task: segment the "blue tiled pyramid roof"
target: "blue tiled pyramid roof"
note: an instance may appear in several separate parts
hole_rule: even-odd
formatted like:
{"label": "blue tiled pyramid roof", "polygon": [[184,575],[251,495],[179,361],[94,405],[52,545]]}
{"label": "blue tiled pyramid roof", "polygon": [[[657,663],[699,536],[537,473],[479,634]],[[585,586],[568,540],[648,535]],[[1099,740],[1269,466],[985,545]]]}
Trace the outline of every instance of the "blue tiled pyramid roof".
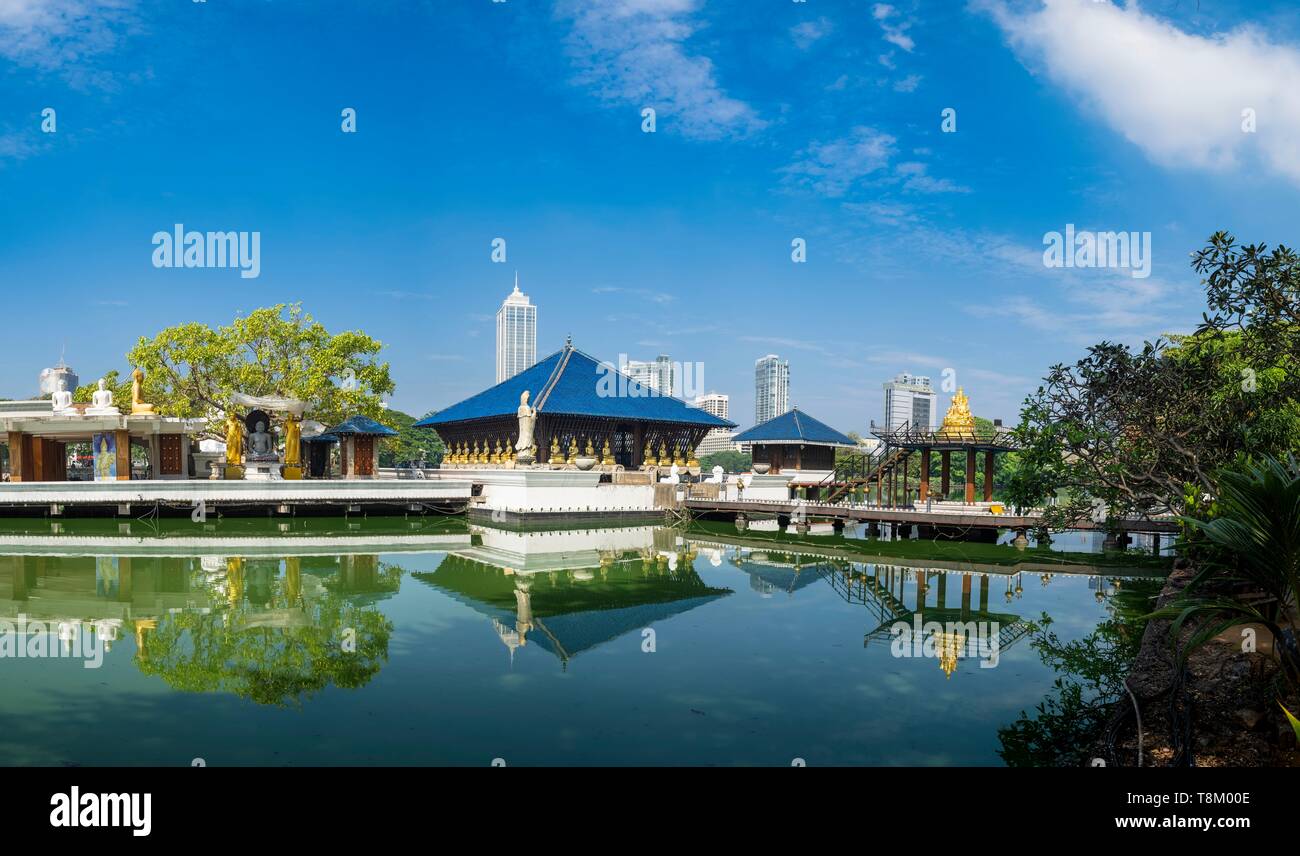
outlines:
{"label": "blue tiled pyramid roof", "polygon": [[417,427],[436,427],[451,423],[485,418],[516,415],[522,391],[530,391],[530,402],[541,414],[560,414],[695,424],[712,428],[729,428],[735,425],[671,396],[663,395],[625,376],[616,376],[614,368],[569,345],[514,376],[416,423]]}
{"label": "blue tiled pyramid roof", "polygon": [[354,415],[338,425],[329,429],[320,436],[362,435],[396,436],[398,432],[370,418],[359,415]]}
{"label": "blue tiled pyramid roof", "polygon": [[854,440],[796,408],[738,434],[733,437],[733,442],[748,443],[779,442],[800,442],[814,444],[834,444],[852,446],[857,446]]}

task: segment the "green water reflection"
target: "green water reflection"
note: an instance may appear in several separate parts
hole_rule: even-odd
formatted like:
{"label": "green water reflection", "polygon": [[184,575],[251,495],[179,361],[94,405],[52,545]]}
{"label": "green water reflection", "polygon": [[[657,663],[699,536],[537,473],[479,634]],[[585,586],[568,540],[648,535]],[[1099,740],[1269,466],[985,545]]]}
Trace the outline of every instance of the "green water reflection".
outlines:
{"label": "green water reflection", "polygon": [[[459,519],[391,518],[368,520],[170,522],[8,521],[0,526],[0,621],[16,628],[0,658],[0,764],[274,764],[572,764],[900,764],[995,764],[1053,757],[1040,746],[1067,737],[1036,735],[1019,715],[1053,698],[1058,673],[1069,675],[1090,637],[1111,627],[1132,627],[1132,614],[1116,614],[1117,595],[1143,589],[1142,570],[1087,568],[1075,556],[1052,565],[984,544],[973,561],[947,545],[931,560],[915,545],[893,558],[846,554],[842,545],[746,538],[712,526],[687,532],[654,526],[524,532],[469,525]],[[925,631],[902,657],[891,630],[899,622]],[[87,640],[105,645],[101,665],[85,669]],[[1108,689],[1095,682],[1079,690],[1084,701]]]}

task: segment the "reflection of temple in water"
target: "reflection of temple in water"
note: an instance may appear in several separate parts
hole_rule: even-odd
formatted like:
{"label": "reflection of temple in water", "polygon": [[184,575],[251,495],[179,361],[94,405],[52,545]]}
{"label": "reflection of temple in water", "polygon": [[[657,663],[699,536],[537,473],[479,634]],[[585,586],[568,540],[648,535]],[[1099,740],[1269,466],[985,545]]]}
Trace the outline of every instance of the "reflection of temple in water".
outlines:
{"label": "reflection of temple in water", "polygon": [[[233,538],[186,536],[183,543],[155,538],[74,538],[60,536],[4,546],[9,554],[0,556],[0,618],[18,624],[18,616],[56,629],[66,645],[75,632],[89,634],[109,644],[128,632],[134,636],[136,662],[141,671],[158,676],[179,689],[194,691],[226,690],[261,703],[285,704],[328,685],[360,686],[385,662],[390,625],[374,604],[397,593],[402,569],[381,562],[379,556],[339,543],[331,554],[304,540],[297,546],[288,538]],[[355,657],[341,645],[345,629],[358,637]],[[302,555],[268,555],[272,542],[284,553],[300,546]]]}
{"label": "reflection of temple in water", "polygon": [[830,560],[808,560],[798,555],[772,551],[746,551],[736,548],[731,555],[730,563],[749,576],[751,589],[766,598],[779,593],[789,595],[822,579],[822,568],[830,564]]}
{"label": "reflection of temple in water", "polygon": [[412,574],[487,617],[512,658],[518,648],[534,644],[556,656],[565,665],[578,654],[730,594],[730,590],[708,587],[693,569],[697,553],[673,530],[646,526],[614,529],[523,532],[474,526],[472,547],[449,553],[434,572]]}
{"label": "reflection of temple in water", "polygon": [[[1033,625],[1016,614],[993,612],[989,606],[991,580],[988,574],[864,564],[827,572],[827,581],[850,602],[861,602],[873,612],[878,625],[864,636],[864,646],[875,640],[893,641],[891,628],[900,622],[913,627],[939,624],[943,629],[927,630],[938,654],[940,668],[949,676],[956,670],[958,660],[971,650],[986,650],[994,647],[1001,654],[1032,632]],[[949,588],[959,588],[960,595],[954,596]],[[972,591],[978,579],[978,596]],[[996,640],[987,636],[996,633]]]}

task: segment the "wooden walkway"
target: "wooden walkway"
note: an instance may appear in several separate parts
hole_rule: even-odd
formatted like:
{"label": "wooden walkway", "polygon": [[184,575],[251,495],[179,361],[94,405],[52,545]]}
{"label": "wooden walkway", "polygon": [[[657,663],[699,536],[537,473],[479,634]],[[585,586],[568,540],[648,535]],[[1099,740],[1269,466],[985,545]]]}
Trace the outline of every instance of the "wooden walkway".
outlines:
{"label": "wooden walkway", "polygon": [[[762,515],[791,516],[798,513],[810,520],[920,525],[956,529],[1019,529],[1032,530],[1042,526],[1041,514],[992,514],[982,509],[966,513],[897,507],[882,507],[866,504],[760,500],[731,500],[687,498],[683,505],[693,513],[728,516],[745,515]],[[1130,533],[1177,534],[1181,529],[1173,518],[1152,520],[1118,520],[1119,531]],[[1103,530],[1105,525],[1090,521],[1083,521],[1071,529],[1088,530]]]}

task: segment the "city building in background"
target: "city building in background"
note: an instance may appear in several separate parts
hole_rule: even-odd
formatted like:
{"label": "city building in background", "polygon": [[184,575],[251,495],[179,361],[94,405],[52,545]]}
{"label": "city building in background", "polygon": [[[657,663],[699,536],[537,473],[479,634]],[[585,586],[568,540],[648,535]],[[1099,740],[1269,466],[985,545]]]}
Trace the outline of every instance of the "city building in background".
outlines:
{"label": "city building in background", "polygon": [[59,389],[59,379],[63,380],[65,384],[64,388],[70,391],[75,391],[79,385],[79,377],[72,368],[67,365],[62,357],[55,367],[46,368],[39,373],[39,396],[51,395]]}
{"label": "city building in background", "polygon": [[761,424],[789,411],[789,363],[780,359],[777,355],[769,354],[757,360],[755,364],[755,423]]}
{"label": "city building in background", "polygon": [[[733,441],[734,433],[728,428],[715,428],[707,434],[696,450],[696,458],[718,452],[731,450],[736,447]],[[723,420],[729,420],[729,395],[712,392],[695,398],[694,405]]]}
{"label": "city building in background", "polygon": [[900,373],[892,380],[883,385],[885,396],[885,424],[890,431],[906,425],[925,430],[934,430],[937,398],[929,377]]}
{"label": "city building in background", "polygon": [[496,315],[496,382],[500,383],[531,367],[536,361],[536,308],[519,289],[517,272],[513,291],[503,302]]}
{"label": "city building in background", "polygon": [[623,373],[641,385],[654,390],[660,394],[670,396],[674,394],[675,382],[673,366],[669,356],[661,354],[653,361],[626,360],[621,369]]}

